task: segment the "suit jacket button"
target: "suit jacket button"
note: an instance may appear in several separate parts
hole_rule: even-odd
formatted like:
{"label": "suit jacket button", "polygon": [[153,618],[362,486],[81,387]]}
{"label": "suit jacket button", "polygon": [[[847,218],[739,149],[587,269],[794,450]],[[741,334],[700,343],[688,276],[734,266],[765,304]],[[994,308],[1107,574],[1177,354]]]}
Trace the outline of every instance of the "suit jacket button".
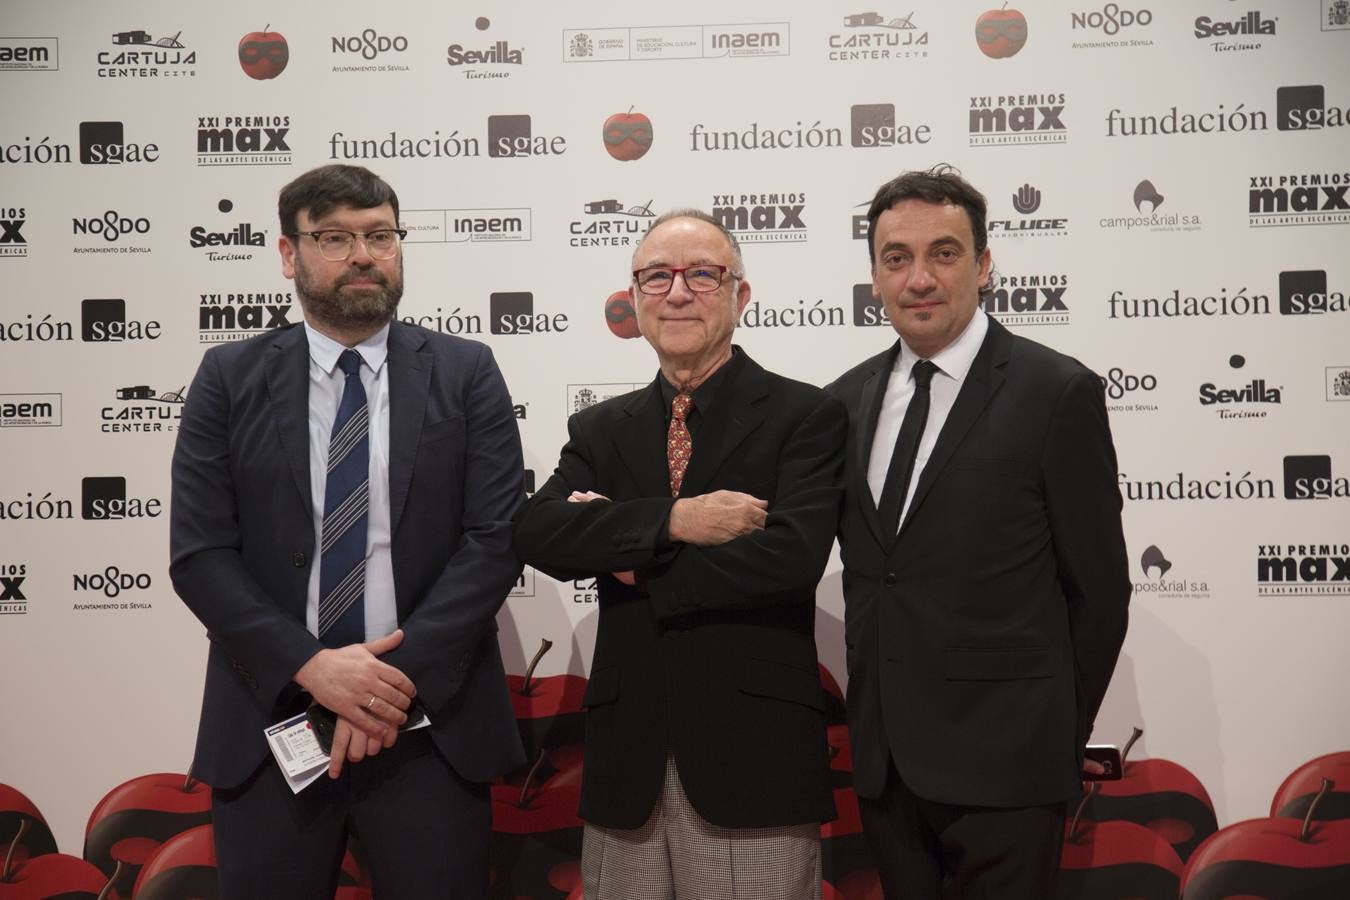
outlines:
{"label": "suit jacket button", "polygon": [[898,579],[895,573],[887,573],[884,579],[884,584],[889,587],[893,586],[897,583]]}
{"label": "suit jacket button", "polygon": [[305,554],[297,552],[293,556],[292,561],[294,566],[298,568],[304,567],[306,565],[307,559]]}

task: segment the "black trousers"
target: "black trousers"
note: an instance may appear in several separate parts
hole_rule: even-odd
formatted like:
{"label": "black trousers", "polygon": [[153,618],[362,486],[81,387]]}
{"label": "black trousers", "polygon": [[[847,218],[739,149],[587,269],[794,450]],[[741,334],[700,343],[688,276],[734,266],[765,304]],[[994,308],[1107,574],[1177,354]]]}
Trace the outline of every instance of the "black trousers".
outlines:
{"label": "black trousers", "polygon": [[892,761],[883,795],[875,799],[860,798],[860,812],[865,834],[876,860],[881,885],[887,900],[1046,900],[1052,898],[1061,855],[1067,803],[1062,802],[1032,807],[1002,808],[956,805],[926,800],[914,794],[899,776]]}
{"label": "black trousers", "polygon": [[238,788],[213,791],[214,837],[221,896],[230,900],[248,900],[284,897],[296,900],[333,900],[349,833],[357,838],[370,867],[375,897],[438,900],[484,897],[487,891],[491,809],[488,785],[466,782],[445,762],[424,730],[400,734],[395,745],[356,764],[347,763],[337,781],[324,776],[295,796],[286,784],[278,765],[270,758]]}

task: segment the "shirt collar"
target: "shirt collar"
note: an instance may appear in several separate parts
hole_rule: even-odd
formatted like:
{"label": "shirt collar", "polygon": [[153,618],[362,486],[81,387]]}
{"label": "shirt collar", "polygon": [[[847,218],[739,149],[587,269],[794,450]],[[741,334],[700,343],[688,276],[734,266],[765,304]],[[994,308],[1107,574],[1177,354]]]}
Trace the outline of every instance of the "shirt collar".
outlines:
{"label": "shirt collar", "polygon": [[[348,348],[314,328],[306,321],[304,325],[311,359],[322,371],[331,376],[343,351]],[[383,328],[353,348],[359,353],[363,361],[373,372],[378,373],[386,360],[389,329],[388,323]]]}
{"label": "shirt collar", "polygon": [[[733,345],[731,357],[692,392],[693,408],[702,414],[706,414],[711,406],[715,405],[715,400],[720,386],[729,376],[730,371],[738,367],[743,351],[738,345]],[[668,411],[678,391],[662,373],[658,373],[658,379],[665,406]]]}
{"label": "shirt collar", "polygon": [[[963,381],[970,369],[987,333],[988,320],[986,313],[977,307],[972,318],[958,338],[928,359],[936,365],[939,371],[956,381]],[[920,358],[901,338],[901,352],[897,358],[893,372],[908,378],[913,366]]]}

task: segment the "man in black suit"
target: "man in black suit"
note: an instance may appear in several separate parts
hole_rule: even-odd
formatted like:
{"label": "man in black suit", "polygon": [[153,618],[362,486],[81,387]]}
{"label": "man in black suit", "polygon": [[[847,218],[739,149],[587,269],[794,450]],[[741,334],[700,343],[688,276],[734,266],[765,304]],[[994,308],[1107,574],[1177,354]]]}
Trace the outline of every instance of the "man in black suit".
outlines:
{"label": "man in black suit", "polygon": [[[360,167],[331,165],[305,173],[282,190],[279,203],[282,274],[294,279],[305,322],[207,351],[188,395],[172,464],[171,574],[177,593],[208,629],[210,650],[193,773],[213,786],[213,820],[222,897],[332,898],[348,834],[359,836],[379,897],[481,897],[486,893],[491,811],[487,780],[524,763],[495,636],[495,614],[521,570],[510,544],[510,520],[523,497],[523,456],[506,386],[486,346],[402,324],[393,318],[403,287],[397,195],[385,182]],[[335,718],[329,776],[293,795],[265,745],[264,729],[305,709],[312,701]],[[411,716],[430,720],[426,728],[398,733]]]}
{"label": "man in black suit", "polygon": [[823,701],[814,636],[815,589],[828,557],[837,522],[846,416],[843,406],[817,388],[768,373],[732,343],[732,332],[751,296],[736,239],[706,213],[686,209],[657,218],[634,254],[631,296],[642,333],[657,353],[661,372],[644,388],[574,414],[557,470],[516,517],[516,547],[525,560],[557,578],[598,577],[599,624],[585,704],[588,709],[581,815],[586,821],[582,866],[588,900],[673,897],[814,898],[820,894],[818,823],[833,817]]}
{"label": "man in black suit", "polygon": [[900,337],[892,347],[849,371],[828,388],[851,411],[844,511],[840,527],[846,619],[849,721],[855,780],[864,825],[888,897],[1041,900],[1053,895],[1067,801],[1079,794],[1084,748],[1125,636],[1130,591],[1113,450],[1100,380],[1080,363],[1010,332],[978,308],[992,276],[984,197],[949,168],[904,173],[878,190],[868,214],[873,291]]}

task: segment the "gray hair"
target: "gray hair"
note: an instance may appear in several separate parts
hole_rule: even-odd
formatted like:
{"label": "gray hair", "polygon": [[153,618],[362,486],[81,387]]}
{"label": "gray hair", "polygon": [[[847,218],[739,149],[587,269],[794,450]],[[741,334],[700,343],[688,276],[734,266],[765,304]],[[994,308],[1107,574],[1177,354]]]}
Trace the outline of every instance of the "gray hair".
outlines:
{"label": "gray hair", "polygon": [[704,222],[716,228],[725,238],[733,253],[738,271],[732,273],[734,277],[744,278],[745,272],[743,259],[739,243],[734,234],[722,223],[705,211],[693,207],[673,209],[658,216],[651,224],[634,249],[634,258],[652,231],[668,221],[685,218]]}

